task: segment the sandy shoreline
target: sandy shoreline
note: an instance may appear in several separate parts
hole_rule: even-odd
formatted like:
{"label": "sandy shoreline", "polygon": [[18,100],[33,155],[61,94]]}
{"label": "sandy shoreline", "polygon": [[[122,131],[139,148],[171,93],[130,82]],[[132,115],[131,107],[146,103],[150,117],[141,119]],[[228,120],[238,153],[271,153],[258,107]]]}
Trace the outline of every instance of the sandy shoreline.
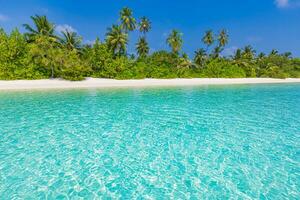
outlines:
{"label": "sandy shoreline", "polygon": [[90,88],[111,88],[134,87],[145,87],[168,86],[186,86],[209,85],[216,85],[249,84],[256,84],[279,83],[300,83],[300,78],[286,79],[257,78],[239,78],[235,79],[213,78],[207,78],[185,79],[153,79],[131,80],[119,80],[107,79],[87,78],[86,80],[77,82],[67,81],[58,79],[48,80],[50,79],[36,80],[24,80],[4,81],[0,81],[0,90],[21,90],[44,89],[55,89]]}

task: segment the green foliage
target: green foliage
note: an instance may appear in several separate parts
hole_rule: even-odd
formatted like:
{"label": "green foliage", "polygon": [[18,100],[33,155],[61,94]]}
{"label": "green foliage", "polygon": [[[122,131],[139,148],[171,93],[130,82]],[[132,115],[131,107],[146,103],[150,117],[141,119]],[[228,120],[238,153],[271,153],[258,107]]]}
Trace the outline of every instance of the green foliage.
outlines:
{"label": "green foliage", "polygon": [[26,38],[30,41],[32,41],[34,40],[36,36],[40,35],[41,36],[55,37],[54,35],[54,31],[55,25],[49,21],[47,17],[46,16],[42,16],[36,15],[35,16],[31,16],[31,18],[34,24],[34,27],[30,26],[29,24],[25,24],[23,25],[26,30],[29,31],[25,34]]}
{"label": "green foliage", "polygon": [[69,80],[81,80],[88,75],[91,70],[80,58],[78,53],[76,49],[71,50],[67,48],[62,48],[58,45],[57,45],[56,41],[51,38],[44,36],[40,36],[35,38],[35,42],[30,44],[30,49],[29,53],[32,58],[33,63],[40,67],[41,72],[42,71],[52,78],[63,78]]}
{"label": "green foliage", "polygon": [[243,69],[240,67],[228,61],[224,60],[216,59],[209,63],[206,68],[202,71],[204,77],[215,78],[242,78],[246,77],[246,75]]}
{"label": "green foliage", "polygon": [[270,54],[269,56],[266,56],[262,58],[258,59],[256,63],[259,69],[258,74],[259,72],[259,76],[264,77],[280,78],[295,77],[299,77],[300,73],[300,64],[299,59],[292,59],[286,56],[282,55],[280,55],[273,50]]}
{"label": "green foliage", "polygon": [[105,43],[101,43],[99,39],[97,38],[93,46],[91,47],[86,46],[83,50],[83,54],[82,56],[88,66],[90,66],[92,70],[92,76],[95,77],[110,78],[112,75],[114,73],[110,72],[110,66],[113,61],[113,55],[111,51],[109,49],[107,44]]}
{"label": "green foliage", "polygon": [[195,52],[194,62],[196,65],[200,67],[204,67],[207,57],[206,51],[202,48],[200,49],[199,49],[196,51]]}
{"label": "green foliage", "polygon": [[70,30],[66,30],[62,32],[63,37],[61,38],[59,38],[59,40],[61,44],[61,45],[70,50],[76,49],[79,50],[81,46],[81,41],[82,41],[81,37],[78,36],[77,33],[69,31]]}
{"label": "green foliage", "polygon": [[228,39],[229,37],[227,32],[224,28],[223,31],[222,29],[218,37],[219,45],[221,47],[223,47],[227,45],[229,39]]}
{"label": "green foliage", "polygon": [[300,59],[292,57],[291,52],[281,53],[274,49],[268,54],[261,53],[257,54],[255,50],[249,45],[241,49],[237,49],[236,53],[231,57],[223,57],[222,52],[229,39],[227,31],[221,30],[217,36],[210,30],[206,32],[202,40],[207,49],[199,48],[196,52],[192,61],[185,53],[180,54],[183,44],[182,35],[178,30],[173,30],[167,39],[167,44],[171,47],[171,52],[165,51],[157,51],[149,55],[150,48],[146,38],[146,34],[151,28],[151,23],[146,17],[142,17],[138,25],[141,36],[136,45],[136,49],[137,55],[133,54],[129,55],[126,53],[128,42],[128,32],[134,30],[137,25],[132,11],[128,8],[124,8],[120,13],[121,25],[113,25],[107,32],[104,44],[97,38],[93,45],[82,45],[82,39],[77,33],[66,31],[62,33],[61,37],[54,34],[55,25],[48,20],[46,16],[32,16],[33,26],[27,24],[23,26],[28,31],[24,34],[20,33],[17,29],[8,34],[0,27],[0,80],[57,78],[61,78],[69,80],[81,80],[89,76],[103,78],[128,79],[157,78],[194,78],[198,77],[223,78],[261,77],[284,78],[291,77],[296,78],[300,78]]}
{"label": "green foliage", "polygon": [[122,31],[121,27],[116,25],[113,25],[112,27],[108,29],[108,31],[106,35],[106,42],[109,49],[117,56],[121,56],[126,54],[126,46],[128,42],[128,35]]}
{"label": "green foliage", "polygon": [[150,31],[151,27],[151,23],[149,19],[145,17],[142,17],[140,22],[139,25],[139,31],[144,34],[145,34]]}
{"label": "green foliage", "polygon": [[136,50],[139,56],[139,58],[145,58],[149,53],[149,49],[150,49],[145,37],[141,37],[140,39],[139,37],[139,40],[136,45]]}
{"label": "green foliage", "polygon": [[132,31],[136,28],[136,21],[134,17],[133,18],[133,13],[131,9],[126,7],[124,8],[120,11],[120,19],[122,23],[121,22],[121,27],[125,32]]}
{"label": "green foliage", "polygon": [[3,29],[0,29],[0,79],[6,80],[21,79],[31,79],[42,78],[46,76],[41,71],[37,70],[37,66],[31,62],[31,58],[29,54],[29,46],[25,39],[24,35],[21,34],[17,29],[11,32],[11,34],[6,34]]}
{"label": "green foliage", "polygon": [[215,40],[214,35],[212,30],[210,30],[206,31],[206,32],[202,39],[202,42],[207,45],[207,49],[208,48],[213,44]]}
{"label": "green foliage", "polygon": [[176,30],[172,30],[172,31],[168,37],[166,43],[167,41],[167,44],[171,47],[172,51],[174,54],[178,54],[182,47],[183,42],[182,38],[182,34],[178,31]]}

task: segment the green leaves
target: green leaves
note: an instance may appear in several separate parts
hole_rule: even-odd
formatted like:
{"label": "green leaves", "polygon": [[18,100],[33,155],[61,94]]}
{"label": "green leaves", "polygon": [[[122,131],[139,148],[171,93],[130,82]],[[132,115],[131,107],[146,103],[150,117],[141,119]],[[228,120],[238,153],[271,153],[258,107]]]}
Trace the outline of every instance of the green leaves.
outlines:
{"label": "green leaves", "polygon": [[136,45],[136,50],[140,58],[145,58],[149,53],[149,49],[150,49],[147,42],[145,37],[140,37]]}
{"label": "green leaves", "polygon": [[180,33],[180,32],[176,30],[172,30],[172,31],[168,37],[166,41],[168,45],[169,45],[172,50],[172,51],[174,54],[178,54],[182,47],[183,43],[182,37],[182,33]]}
{"label": "green leaves", "polygon": [[[276,50],[273,50],[268,54],[261,53],[257,55],[255,50],[249,45],[241,49],[237,49],[235,55],[228,57],[222,56],[222,51],[229,41],[229,36],[225,29],[221,30],[216,36],[212,30],[207,30],[202,40],[207,49],[199,48],[194,55],[193,62],[182,50],[183,43],[182,34],[177,30],[172,30],[166,41],[173,52],[159,51],[149,54],[150,48],[145,34],[151,30],[151,23],[149,19],[145,17],[141,18],[137,25],[133,13],[130,8],[123,8],[120,13],[121,25],[112,25],[107,31],[105,41],[103,43],[97,38],[93,44],[82,44],[82,39],[77,33],[66,30],[61,35],[57,36],[54,31],[55,25],[49,21],[47,17],[36,15],[31,17],[34,25],[25,24],[26,33],[22,34],[17,29],[8,34],[4,30],[0,28],[0,79],[29,79],[52,78],[62,78],[70,80],[81,80],[88,76],[104,78],[130,79],[133,78],[167,78],[216,77],[224,77],[228,78],[245,77],[272,77],[276,78],[295,77],[300,77],[300,59],[293,58],[289,52],[281,54]],[[129,31],[134,31],[137,27],[141,34],[136,44],[136,50],[138,58],[131,52],[131,56],[127,54],[128,36]]]}
{"label": "green leaves", "polygon": [[202,42],[207,45],[207,48],[211,46],[214,42],[215,41],[213,32],[212,30],[208,30],[207,32],[206,30],[204,37],[202,38]]}
{"label": "green leaves", "polygon": [[134,17],[133,18],[133,14],[132,10],[127,7],[126,7],[124,8],[120,11],[121,28],[126,32],[131,31],[133,31],[136,27],[136,21]]}
{"label": "green leaves", "polygon": [[34,27],[30,26],[29,24],[25,24],[23,25],[27,32],[25,35],[29,41],[33,41],[37,35],[41,35],[51,37],[55,37],[54,35],[54,31],[55,25],[49,21],[47,17],[46,16],[42,16],[36,15],[35,16],[31,16],[31,18],[34,24]]}
{"label": "green leaves", "polygon": [[149,19],[145,17],[142,17],[140,22],[139,25],[139,31],[144,34],[145,34],[150,31],[151,27],[151,23]]}
{"label": "green leaves", "polygon": [[200,67],[204,67],[204,65],[207,59],[207,55],[205,50],[202,48],[201,48],[196,51],[195,52],[194,63]]}
{"label": "green leaves", "polygon": [[81,46],[81,44],[82,38],[78,36],[76,32],[72,32],[68,30],[66,30],[62,32],[62,38],[59,38],[60,43],[66,48],[70,50],[75,50],[73,49],[80,50]]}
{"label": "green leaves", "polygon": [[110,28],[108,28],[108,31],[106,35],[106,42],[108,46],[108,48],[112,51],[114,55],[119,56],[125,55],[126,53],[126,46],[128,42],[128,35],[122,31],[121,27],[116,25],[114,25]]}
{"label": "green leaves", "polygon": [[222,30],[221,31],[218,37],[219,45],[220,47],[224,47],[228,44],[229,38],[227,31],[224,29]]}

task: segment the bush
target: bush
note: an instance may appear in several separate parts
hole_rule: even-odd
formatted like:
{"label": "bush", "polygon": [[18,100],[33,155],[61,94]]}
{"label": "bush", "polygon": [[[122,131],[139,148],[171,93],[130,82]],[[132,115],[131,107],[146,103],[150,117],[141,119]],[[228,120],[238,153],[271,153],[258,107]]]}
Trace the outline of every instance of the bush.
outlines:
{"label": "bush", "polygon": [[202,71],[204,77],[213,78],[242,78],[246,77],[245,71],[240,67],[229,62],[230,61],[220,60],[213,60],[208,64],[206,68],[203,69],[203,73]]}

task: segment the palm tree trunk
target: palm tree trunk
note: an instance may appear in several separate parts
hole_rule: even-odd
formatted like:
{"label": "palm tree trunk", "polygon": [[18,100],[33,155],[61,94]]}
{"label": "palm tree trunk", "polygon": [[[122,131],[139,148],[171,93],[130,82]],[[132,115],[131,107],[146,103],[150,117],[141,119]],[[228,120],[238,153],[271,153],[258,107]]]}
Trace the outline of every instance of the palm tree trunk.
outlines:
{"label": "palm tree trunk", "polygon": [[52,65],[51,70],[51,79],[55,78],[54,77],[54,69]]}

